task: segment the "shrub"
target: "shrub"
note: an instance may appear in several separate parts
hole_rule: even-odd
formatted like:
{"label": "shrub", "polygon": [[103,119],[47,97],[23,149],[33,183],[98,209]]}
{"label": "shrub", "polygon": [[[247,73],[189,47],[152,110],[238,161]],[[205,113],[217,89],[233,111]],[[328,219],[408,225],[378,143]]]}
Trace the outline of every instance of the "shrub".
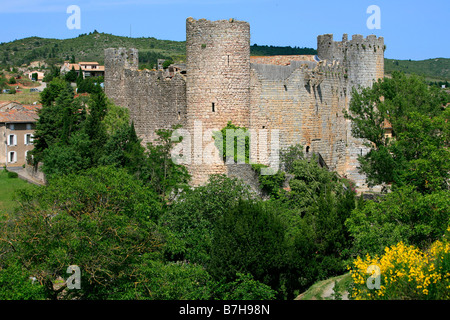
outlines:
{"label": "shrub", "polygon": [[[360,256],[353,262],[353,266],[349,267],[353,281],[353,285],[351,297],[358,300],[369,300],[418,299],[423,300],[446,299],[450,299],[450,243],[445,237],[443,241],[437,239],[428,250],[423,251],[414,246],[407,245],[402,242],[390,247],[385,248],[385,253],[380,257],[367,255],[363,260]],[[380,271],[380,285],[379,289],[369,289],[366,282],[369,276],[367,270],[370,265],[375,265],[379,267]],[[450,227],[446,230],[450,231]]]}
{"label": "shrub", "polygon": [[8,178],[18,178],[18,173],[14,172],[8,171],[7,176],[8,174]]}

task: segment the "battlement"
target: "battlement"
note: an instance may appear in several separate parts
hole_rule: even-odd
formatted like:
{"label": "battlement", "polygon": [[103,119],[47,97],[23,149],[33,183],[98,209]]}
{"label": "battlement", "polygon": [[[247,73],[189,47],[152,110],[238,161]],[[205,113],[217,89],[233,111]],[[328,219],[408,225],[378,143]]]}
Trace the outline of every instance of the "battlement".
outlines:
{"label": "battlement", "polygon": [[365,39],[363,35],[357,34],[352,35],[352,39],[348,41],[348,34],[343,34],[342,41],[334,41],[333,34],[327,34],[323,35],[319,35],[317,39],[317,49],[319,58],[325,60],[338,60],[342,62],[344,61],[348,51],[358,51],[359,54],[363,54],[372,52],[384,55],[385,46],[384,45],[384,37],[378,37],[374,35],[369,35]]}

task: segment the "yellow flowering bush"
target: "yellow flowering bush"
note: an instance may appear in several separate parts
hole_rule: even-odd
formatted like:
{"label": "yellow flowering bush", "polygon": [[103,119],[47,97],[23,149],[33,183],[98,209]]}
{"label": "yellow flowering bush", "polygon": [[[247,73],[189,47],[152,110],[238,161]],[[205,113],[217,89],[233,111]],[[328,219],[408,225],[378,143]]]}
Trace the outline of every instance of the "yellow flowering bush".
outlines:
{"label": "yellow flowering bush", "polygon": [[[385,248],[385,252],[381,257],[366,255],[364,258],[358,257],[349,268],[353,281],[353,285],[351,291],[351,298],[358,300],[387,300],[410,299],[425,300],[450,299],[450,242],[444,238],[442,241],[439,240],[433,243],[428,250],[423,251],[411,245],[407,245],[402,242],[390,247]],[[375,279],[378,275],[373,272],[379,271],[379,286],[374,287]],[[367,273],[369,266],[375,266],[368,270],[376,269],[370,273]],[[450,232],[450,228],[446,231]]]}

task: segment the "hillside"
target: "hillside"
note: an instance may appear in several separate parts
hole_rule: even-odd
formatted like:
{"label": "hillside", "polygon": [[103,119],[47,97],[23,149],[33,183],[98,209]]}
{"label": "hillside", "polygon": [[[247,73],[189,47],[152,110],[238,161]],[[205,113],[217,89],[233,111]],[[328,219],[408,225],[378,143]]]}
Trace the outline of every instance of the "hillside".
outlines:
{"label": "hillside", "polygon": [[[133,38],[113,35],[95,31],[88,34],[82,34],[75,38],[67,39],[54,39],[31,37],[0,44],[0,67],[28,65],[33,61],[42,61],[50,65],[56,64],[73,58],[77,61],[96,61],[103,65],[105,48],[116,48],[120,47],[135,48],[139,49],[139,63],[143,66],[153,67],[158,59],[169,59],[180,62],[185,60],[185,41],[160,40],[152,37]],[[426,77],[428,81],[450,81],[450,58],[438,58],[420,61],[385,59],[385,70],[388,75],[396,70],[409,74],[414,73]],[[316,50],[312,48],[286,47],[253,44],[251,48],[251,55],[257,56],[276,55],[292,55],[317,54]]]}
{"label": "hillside", "polygon": [[37,60],[44,61],[50,65],[72,59],[73,56],[76,61],[97,61],[102,64],[104,58],[103,54],[105,48],[116,48],[120,47],[135,48],[139,50],[139,59],[141,63],[154,63],[159,58],[170,58],[174,60],[184,60],[185,52],[185,43],[176,41],[160,40],[151,37],[147,38],[134,38],[124,37],[95,32],[88,34],[83,34],[75,38],[61,40],[33,37],[0,44],[0,64],[4,66],[7,65],[20,66]]}
{"label": "hillside", "polygon": [[436,58],[432,59],[417,61],[407,60],[385,59],[385,71],[388,75],[394,71],[401,71],[405,73],[410,74],[414,73],[425,77],[430,80],[443,80],[450,81],[450,59],[446,58]]}

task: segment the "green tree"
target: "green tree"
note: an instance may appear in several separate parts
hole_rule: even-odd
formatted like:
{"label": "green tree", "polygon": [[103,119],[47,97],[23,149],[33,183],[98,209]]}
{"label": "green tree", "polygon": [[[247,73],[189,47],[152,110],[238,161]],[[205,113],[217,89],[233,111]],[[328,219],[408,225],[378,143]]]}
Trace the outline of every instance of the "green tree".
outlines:
{"label": "green tree", "polygon": [[[150,254],[157,255],[159,244],[155,223],[161,213],[161,205],[157,197],[151,190],[122,169],[102,167],[87,170],[81,174],[73,174],[52,179],[47,186],[21,192],[20,196],[21,208],[14,216],[0,226],[0,252],[2,252],[2,261],[16,261],[24,275],[34,276],[43,287],[47,299],[107,299],[111,293],[119,292],[125,283],[133,283],[138,275],[140,262]],[[58,278],[67,279],[66,268],[71,265],[77,265],[81,271],[81,290],[67,290],[64,282],[56,285]],[[12,266],[6,266],[8,270],[14,270]]]}
{"label": "green tree", "polygon": [[127,169],[129,173],[140,177],[146,165],[146,160],[145,149],[141,144],[141,140],[137,136],[134,127],[133,121],[129,126],[128,122],[124,124],[110,136],[104,148],[104,152],[102,156],[99,160],[100,164],[105,165],[113,165],[113,166]]}
{"label": "green tree", "polygon": [[450,198],[448,190],[442,190],[427,194],[422,194],[413,186],[405,186],[397,189],[393,192],[387,194],[380,201],[367,201],[353,210],[346,223],[353,240],[353,254],[362,256],[368,253],[372,255],[377,254],[382,254],[385,247],[396,245],[399,241],[425,249],[434,241],[438,240],[445,232],[450,220]]}
{"label": "green tree", "polygon": [[65,80],[69,82],[76,82],[78,76],[76,71],[75,70],[74,66],[72,66],[72,69],[68,72],[67,73],[65,76]]}
{"label": "green tree", "polygon": [[88,136],[91,142],[91,146],[89,155],[91,159],[93,164],[97,164],[99,160],[103,153],[103,149],[105,144],[107,140],[107,136],[106,129],[103,122],[107,112],[107,98],[105,94],[102,90],[98,90],[91,94],[91,98],[89,102],[89,113],[86,119],[84,126],[84,131]]}
{"label": "green tree", "polygon": [[[394,188],[413,184],[421,192],[431,192],[435,190],[448,188],[448,181],[450,169],[449,156],[449,122],[450,112],[444,107],[450,100],[450,95],[443,90],[428,86],[424,80],[416,76],[407,76],[401,73],[394,72],[391,79],[386,78],[377,82],[370,88],[363,89],[359,92],[354,90],[348,113],[345,116],[352,121],[352,133],[357,137],[366,140],[370,150],[366,155],[359,157],[362,172],[366,174],[370,184],[392,184]],[[393,133],[393,139],[386,138],[384,126],[387,120],[392,125]]]}
{"label": "green tree", "polygon": [[[222,128],[221,131],[213,133],[214,142],[219,151],[219,154],[221,154],[224,161],[233,161],[236,163],[249,163],[250,151],[250,139],[248,129],[244,127],[240,127],[235,125],[231,122],[228,122],[226,127]],[[227,133],[230,135],[227,141]]]}
{"label": "green tree", "polygon": [[280,280],[287,266],[285,253],[290,250],[285,235],[285,227],[281,220],[269,209],[260,203],[249,201],[240,201],[237,206],[231,208],[218,219],[215,226],[211,254],[211,262],[208,269],[216,280],[225,279],[229,282],[235,280],[238,273],[249,273],[257,280],[280,292],[282,284]]}
{"label": "green tree", "polygon": [[[50,146],[60,141],[63,136],[63,126],[64,128],[64,139],[68,138],[72,129],[73,121],[72,114],[73,108],[72,104],[73,100],[73,90],[62,80],[56,79],[51,81],[41,94],[42,107],[38,112],[39,117],[36,126],[34,137],[34,148],[32,152],[37,161],[41,161],[43,156],[43,152]],[[70,117],[64,121],[64,116]],[[57,99],[61,94],[61,98]]]}
{"label": "green tree", "polygon": [[248,187],[238,180],[229,178],[223,175],[212,175],[206,185],[187,190],[181,194],[177,200],[170,204],[165,213],[161,217],[159,224],[165,231],[166,246],[165,247],[165,254],[168,259],[174,261],[185,260],[206,266],[210,263],[211,245],[213,237],[214,227],[218,219],[226,213],[229,209],[237,204],[240,198],[249,199],[252,197]]}
{"label": "green tree", "polygon": [[155,130],[158,137],[155,143],[148,143],[147,146],[146,158],[147,163],[143,172],[142,173],[142,179],[146,181],[164,198],[169,199],[176,195],[181,189],[185,189],[190,179],[190,176],[185,166],[175,163],[172,159],[171,152],[175,144],[180,142],[172,141],[172,133],[180,126],[176,126],[171,129],[165,129]]}

